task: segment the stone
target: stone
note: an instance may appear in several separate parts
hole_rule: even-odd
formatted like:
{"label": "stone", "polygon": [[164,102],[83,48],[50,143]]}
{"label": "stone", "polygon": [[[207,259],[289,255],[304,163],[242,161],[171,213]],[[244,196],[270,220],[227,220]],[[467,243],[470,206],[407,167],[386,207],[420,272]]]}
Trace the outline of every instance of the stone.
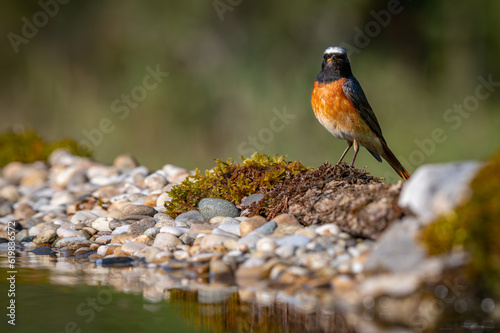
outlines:
{"label": "stone", "polygon": [[255,216],[241,222],[240,225],[240,235],[243,237],[247,235],[254,230],[259,227],[267,223],[267,221],[264,217],[260,216]]}
{"label": "stone", "polygon": [[135,260],[133,258],[127,257],[121,256],[123,257],[108,257],[100,259],[97,259],[95,262],[96,265],[102,267],[128,267],[132,266]]}
{"label": "stone", "polygon": [[223,246],[224,242],[231,240],[235,240],[233,239],[235,238],[223,235],[216,235],[212,234],[206,236],[202,238],[200,246],[201,250],[208,251],[212,250],[217,246]]}
{"label": "stone", "polygon": [[58,239],[54,245],[54,246],[58,248],[67,246],[71,244],[72,243],[76,244],[80,244],[89,245],[90,243],[86,238],[82,237],[69,237],[67,238],[62,238]]}
{"label": "stone", "polygon": [[123,244],[128,241],[130,241],[136,236],[134,236],[127,234],[121,234],[119,235],[113,236],[112,240],[111,238],[111,243]]}
{"label": "stone", "polygon": [[112,232],[112,235],[126,234],[129,233],[129,230],[131,226],[131,224],[126,224],[115,228]]}
{"label": "stone", "polygon": [[316,233],[322,236],[329,236],[331,235],[336,236],[341,232],[339,227],[336,225],[332,223],[328,223],[320,226],[315,229]]}
{"label": "stone", "polygon": [[273,239],[268,237],[264,237],[264,238],[259,239],[256,244],[256,247],[257,251],[268,252],[273,252],[276,250],[277,246],[276,241]]}
{"label": "stone", "polygon": [[160,194],[158,193],[154,194],[152,194],[146,197],[144,203],[144,205],[154,207],[156,206],[157,197],[158,198]]}
{"label": "stone", "polygon": [[149,238],[154,239],[159,232],[160,234],[161,228],[157,227],[152,227],[148,229],[144,232],[144,235],[148,236]]}
{"label": "stone", "polygon": [[426,252],[420,243],[416,240],[416,236],[419,229],[419,221],[413,217],[407,217],[400,222],[394,222],[380,237],[375,248],[368,256],[365,267],[369,271],[388,271],[394,273],[408,272],[416,270],[419,270],[419,265],[426,257]]}
{"label": "stone", "polygon": [[98,216],[95,214],[89,211],[85,210],[82,210],[78,211],[71,217],[70,222],[75,224],[87,221],[88,220],[95,220]]}
{"label": "stone", "polygon": [[43,230],[34,238],[33,243],[37,244],[50,243],[51,243],[55,240],[57,236],[56,231],[54,228],[47,228]]}
{"label": "stone", "polygon": [[165,233],[169,233],[177,237],[179,237],[189,231],[189,229],[185,228],[181,228],[169,226],[165,226],[160,229],[160,232]]}
{"label": "stone", "polygon": [[272,221],[270,221],[264,224],[252,231],[252,233],[257,233],[265,235],[270,235],[276,230],[277,226],[276,222]]}
{"label": "stone", "polygon": [[289,235],[291,236],[286,236],[282,238],[277,240],[276,242],[278,246],[288,245],[292,245],[295,248],[301,247],[305,247],[311,240],[309,237],[301,235]]}
{"label": "stone", "polygon": [[133,169],[139,166],[139,164],[135,157],[129,154],[121,154],[123,155],[119,155],[114,159],[113,166],[118,169],[122,173]]}
{"label": "stone", "polygon": [[194,211],[190,211],[183,213],[179,214],[175,219],[176,222],[184,222],[193,221],[201,223],[206,221],[205,220],[205,219],[199,211],[193,210]]}
{"label": "stone", "polygon": [[77,231],[77,232],[76,236],[79,237],[83,237],[90,240],[91,236],[87,231],[82,229],[82,230]]}
{"label": "stone", "polygon": [[27,203],[20,203],[16,205],[15,204],[14,215],[15,217],[20,219],[24,219],[29,218],[36,214],[36,211]]}
{"label": "stone", "polygon": [[221,260],[214,260],[210,262],[209,269],[209,283],[231,283],[234,279],[231,268]]}
{"label": "stone", "polygon": [[110,227],[110,222],[114,220],[113,218],[107,217],[100,217],[91,222],[91,226],[98,231],[112,231]]}
{"label": "stone", "polygon": [[144,185],[148,188],[154,190],[160,190],[165,186],[167,185],[167,180],[165,176],[163,171],[160,170],[153,173],[148,176],[144,179]]}
{"label": "stone", "polygon": [[12,213],[13,212],[12,205],[10,202],[6,201],[0,203],[0,217],[6,216]]}
{"label": "stone", "polygon": [[451,213],[458,204],[469,197],[471,193],[469,186],[471,181],[483,164],[483,163],[472,161],[473,162],[454,163],[427,165],[422,166],[417,169],[409,180],[403,186],[398,203],[402,208],[408,208],[417,215],[422,222],[428,223],[441,215]]}
{"label": "stone", "polygon": [[226,232],[237,236],[241,236],[240,225],[239,223],[223,223],[225,224],[220,224],[217,228]]}
{"label": "stone", "polygon": [[12,203],[14,203],[18,201],[20,197],[20,195],[19,191],[17,187],[13,185],[6,185],[2,187],[0,187],[0,197],[2,197],[6,199]]}
{"label": "stone", "polygon": [[182,244],[182,242],[175,236],[169,233],[158,233],[154,241],[153,245],[161,250],[165,250],[172,247]]}
{"label": "stone", "polygon": [[223,199],[211,198],[204,198],[199,202],[198,207],[199,211],[202,215],[205,220],[209,220],[214,217],[219,216],[231,217],[235,217],[239,216],[239,211],[237,207],[232,203],[228,201]]}
{"label": "stone", "polygon": [[148,246],[145,244],[144,243],[131,241],[132,242],[127,242],[122,245],[122,251],[127,255],[131,255],[135,253],[136,252]]}
{"label": "stone", "polygon": [[255,202],[259,202],[264,196],[264,194],[260,193],[254,193],[245,198],[241,204],[243,206],[249,206],[253,203]]}
{"label": "stone", "polygon": [[144,205],[129,204],[124,207],[122,211],[124,215],[144,215],[152,217],[156,214],[157,214],[157,211],[152,207]]}
{"label": "stone", "polygon": [[129,229],[128,234],[136,236],[143,234],[146,230],[155,226],[156,222],[151,218],[147,219],[143,219],[137,222],[130,225]]}
{"label": "stone", "polygon": [[157,207],[161,207],[165,206],[165,204],[170,202],[171,200],[171,198],[168,193],[163,193],[159,195],[156,201],[156,205]]}
{"label": "stone", "polygon": [[57,229],[57,236],[62,237],[60,238],[73,237],[77,237],[78,231],[73,229],[61,227]]}
{"label": "stone", "polygon": [[281,214],[272,219],[272,221],[276,222],[278,226],[285,225],[294,225],[299,226],[301,225],[298,221],[293,215],[289,214]]}

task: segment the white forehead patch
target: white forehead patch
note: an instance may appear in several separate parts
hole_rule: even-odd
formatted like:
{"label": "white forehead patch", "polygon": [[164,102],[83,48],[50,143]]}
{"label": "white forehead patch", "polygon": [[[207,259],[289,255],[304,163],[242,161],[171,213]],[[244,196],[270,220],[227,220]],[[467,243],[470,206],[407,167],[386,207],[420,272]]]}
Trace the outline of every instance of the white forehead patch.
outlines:
{"label": "white forehead patch", "polygon": [[324,52],[324,54],[347,54],[346,50],[342,47],[338,46],[329,46]]}

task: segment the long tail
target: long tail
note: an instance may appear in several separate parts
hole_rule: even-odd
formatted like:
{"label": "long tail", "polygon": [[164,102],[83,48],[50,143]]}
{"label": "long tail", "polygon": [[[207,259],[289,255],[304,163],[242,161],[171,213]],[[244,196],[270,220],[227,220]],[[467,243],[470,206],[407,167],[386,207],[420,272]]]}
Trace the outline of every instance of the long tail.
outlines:
{"label": "long tail", "polygon": [[407,180],[410,176],[409,172],[404,168],[389,148],[385,143],[381,141],[384,150],[384,154],[381,154],[382,156],[398,174],[399,176],[405,180]]}

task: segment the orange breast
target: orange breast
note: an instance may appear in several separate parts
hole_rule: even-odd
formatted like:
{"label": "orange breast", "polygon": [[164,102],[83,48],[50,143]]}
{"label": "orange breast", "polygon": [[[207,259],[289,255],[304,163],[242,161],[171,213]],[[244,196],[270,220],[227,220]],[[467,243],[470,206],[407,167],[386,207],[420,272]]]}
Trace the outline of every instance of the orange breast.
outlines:
{"label": "orange breast", "polygon": [[358,112],[343,91],[342,86],[347,79],[344,78],[330,83],[319,83],[315,81],[311,98],[311,102],[315,115],[320,122],[331,134],[340,139],[346,140],[350,142],[357,139],[362,145],[364,141],[372,139],[373,134],[368,126],[360,116]]}

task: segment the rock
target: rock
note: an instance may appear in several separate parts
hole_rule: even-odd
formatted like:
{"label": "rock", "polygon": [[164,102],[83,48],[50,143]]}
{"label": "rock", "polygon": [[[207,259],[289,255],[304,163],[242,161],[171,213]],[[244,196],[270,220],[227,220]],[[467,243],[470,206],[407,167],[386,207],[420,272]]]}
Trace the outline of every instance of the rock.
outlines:
{"label": "rock", "polygon": [[159,195],[156,201],[156,205],[157,207],[161,207],[165,206],[165,204],[170,202],[171,200],[171,198],[168,193],[163,193]]}
{"label": "rock", "polygon": [[73,229],[61,227],[57,229],[57,236],[62,237],[60,238],[73,237],[77,237],[78,231]]}
{"label": "rock", "polygon": [[29,218],[36,214],[36,211],[27,203],[20,203],[15,206],[14,213],[15,218],[24,219]]}
{"label": "rock", "polygon": [[12,203],[14,203],[18,201],[20,197],[20,195],[19,191],[17,187],[13,185],[5,185],[7,186],[0,187],[0,197],[2,197],[6,199]]}
{"label": "rock", "polygon": [[144,205],[152,207],[155,207],[156,205],[157,198],[158,198],[160,194],[156,193],[158,194],[152,194],[146,197],[144,203]]}
{"label": "rock", "polygon": [[135,168],[139,166],[139,164],[137,160],[131,155],[127,154],[123,154],[118,156],[114,159],[113,166],[117,169],[122,173],[126,172]]}
{"label": "rock", "polygon": [[127,255],[131,255],[135,253],[135,252],[147,247],[147,245],[143,243],[137,242],[132,242],[134,241],[130,242],[127,242],[122,245],[122,251]]}
{"label": "rock", "polygon": [[205,219],[199,211],[193,210],[194,211],[189,211],[178,215],[175,219],[176,222],[184,222],[193,221],[201,223],[206,221],[205,220]]}
{"label": "rock", "polygon": [[19,184],[25,172],[25,166],[23,163],[15,161],[16,162],[11,162],[4,166],[1,171],[2,171],[3,176],[9,183],[14,184]]}
{"label": "rock", "polygon": [[241,206],[250,206],[252,203],[260,201],[264,196],[264,194],[260,193],[254,193],[245,198],[241,204]]}
{"label": "rock", "polygon": [[169,183],[179,184],[183,181],[189,176],[189,172],[185,169],[169,164],[167,164],[162,167],[162,171],[163,171]]}
{"label": "rock", "polygon": [[97,259],[95,262],[96,265],[102,267],[128,267],[132,266],[135,260],[129,257],[125,257],[121,256],[123,257],[108,257],[100,259]]}
{"label": "rock", "polygon": [[0,217],[6,216],[12,213],[13,212],[12,205],[10,202],[6,201],[0,203]]}
{"label": "rock", "polygon": [[177,237],[179,237],[189,231],[189,229],[185,228],[181,228],[169,226],[166,226],[161,228],[160,232],[165,233],[169,233]]}
{"label": "rock", "polygon": [[293,215],[289,214],[281,214],[272,219],[272,221],[276,222],[278,226],[285,225],[295,225],[299,226],[301,225],[298,221]]}
{"label": "rock", "polygon": [[247,235],[254,230],[259,227],[267,223],[267,221],[264,217],[260,216],[255,216],[241,222],[240,225],[240,235],[243,237]]}
{"label": "rock", "polygon": [[284,244],[276,249],[275,252],[280,258],[287,259],[293,257],[296,248],[294,245],[290,244]]}
{"label": "rock", "polygon": [[268,237],[264,237],[264,238],[259,239],[256,244],[257,251],[268,252],[273,252],[276,250],[277,246],[276,241],[273,239]]}
{"label": "rock", "polygon": [[110,222],[114,220],[113,218],[107,217],[100,217],[91,222],[92,228],[93,228],[99,231],[112,231],[110,227]]}
{"label": "rock", "polygon": [[[29,237],[29,233],[28,230],[24,229],[22,230],[20,230],[15,236],[15,241],[19,243],[19,242],[28,237]],[[34,240],[34,237],[33,238]]]}
{"label": "rock", "polygon": [[209,283],[232,283],[234,279],[231,268],[221,260],[215,260],[210,262],[209,269]]}
{"label": "rock", "polygon": [[220,224],[218,228],[219,229],[231,234],[238,236],[241,236],[240,228],[240,224],[238,223],[228,223],[224,224]]}
{"label": "rock", "polygon": [[128,234],[131,226],[131,224],[127,224],[120,226],[116,228],[112,231],[112,235]]}
{"label": "rock", "polygon": [[291,245],[295,248],[301,247],[305,247],[311,240],[309,237],[301,235],[289,235],[291,236],[286,236],[282,238],[277,240],[276,242],[278,246]]}
{"label": "rock", "polygon": [[239,211],[234,204],[228,201],[223,199],[209,198],[205,198],[200,201],[198,207],[200,212],[205,220],[209,220],[214,217],[219,216],[231,217],[235,217],[239,216]]}
{"label": "rock", "polygon": [[340,232],[340,228],[336,225],[332,223],[328,223],[320,226],[315,230],[317,234],[324,236],[331,236],[329,235],[337,236]]}
{"label": "rock", "polygon": [[57,237],[56,230],[53,228],[47,228],[43,230],[34,238],[33,243],[38,244],[48,243],[52,243],[56,238]]}
{"label": "rock", "polygon": [[82,229],[77,232],[76,237],[83,237],[90,240],[91,236],[87,231]]}
{"label": "rock", "polygon": [[71,217],[70,222],[71,222],[75,224],[87,221],[88,220],[95,220],[98,216],[95,214],[87,210],[82,210],[78,211]]}
{"label": "rock", "polygon": [[419,265],[426,258],[426,250],[420,245],[416,239],[416,234],[419,228],[419,222],[414,217],[407,217],[401,222],[395,222],[389,229],[385,231],[377,242],[375,249],[369,255],[364,268],[370,271],[388,271],[394,273],[398,273],[419,270]]}
{"label": "rock", "polygon": [[134,236],[127,234],[122,234],[114,236],[113,237],[111,240],[111,243],[123,244],[127,242],[127,241],[131,241],[135,236]]}
{"label": "rock", "polygon": [[66,238],[62,238],[58,239],[54,245],[54,246],[58,248],[70,245],[72,243],[76,244],[80,244],[89,245],[90,243],[86,238],[82,237],[70,237]]}
{"label": "rock", "polygon": [[169,233],[158,233],[154,241],[153,245],[161,250],[165,250],[172,247],[182,244],[182,242],[175,236]]}
{"label": "rock", "polygon": [[416,214],[424,223],[428,223],[440,215],[452,212],[456,205],[470,196],[470,191],[469,186],[470,182],[483,164],[479,162],[465,162],[461,163],[454,163],[430,165],[426,165],[419,167],[405,184],[402,189],[398,204],[402,207],[408,208]]}
{"label": "rock", "polygon": [[253,231],[252,230],[252,234],[257,234],[268,235],[272,234],[277,227],[277,226],[276,222],[272,221],[270,221],[266,223],[257,228]]}
{"label": "rock", "polygon": [[75,201],[75,197],[68,192],[64,191],[60,191],[55,193],[54,194],[50,201],[50,205],[53,206],[61,206],[69,204]]}
{"label": "rock", "polygon": [[212,234],[206,236],[202,238],[200,246],[201,250],[208,251],[213,250],[218,246],[223,246],[224,242],[229,241],[233,241],[234,239],[235,238],[223,235],[216,235]]}
{"label": "rock", "polygon": [[148,216],[153,217],[157,212],[154,208],[146,205],[142,205],[130,204],[124,207],[122,211],[124,215],[144,215]]}
{"label": "rock", "polygon": [[160,190],[165,186],[167,185],[167,180],[165,176],[163,171],[160,170],[155,172],[144,179],[144,185],[148,188],[152,189],[153,190]]}
{"label": "rock", "polygon": [[154,239],[159,232],[160,234],[161,228],[157,227],[152,227],[148,229],[144,232],[144,235],[148,236],[149,238]]}
{"label": "rock", "polygon": [[147,219],[143,219],[137,222],[130,225],[129,229],[128,234],[136,236],[143,234],[146,230],[155,226],[156,222],[151,218]]}

